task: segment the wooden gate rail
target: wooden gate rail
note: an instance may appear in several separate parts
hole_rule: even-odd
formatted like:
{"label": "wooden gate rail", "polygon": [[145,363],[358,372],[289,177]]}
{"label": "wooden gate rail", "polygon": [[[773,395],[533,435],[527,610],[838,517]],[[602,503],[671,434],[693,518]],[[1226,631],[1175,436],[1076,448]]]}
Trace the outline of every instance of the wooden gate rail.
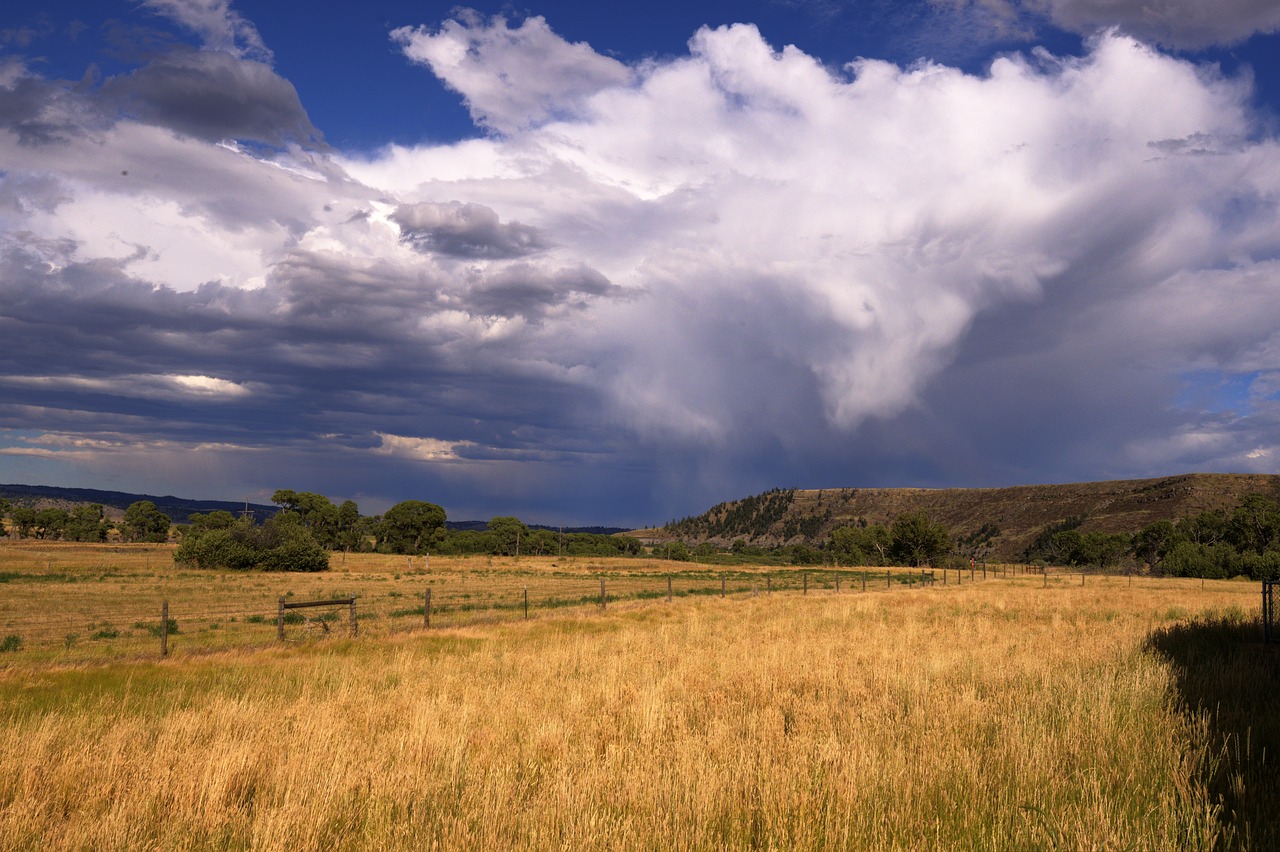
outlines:
{"label": "wooden gate rail", "polygon": [[318,601],[296,602],[288,602],[282,596],[279,600],[277,624],[279,640],[284,641],[284,622],[285,610],[329,606],[349,606],[351,636],[356,637],[358,630],[358,625],[356,611],[356,597]]}

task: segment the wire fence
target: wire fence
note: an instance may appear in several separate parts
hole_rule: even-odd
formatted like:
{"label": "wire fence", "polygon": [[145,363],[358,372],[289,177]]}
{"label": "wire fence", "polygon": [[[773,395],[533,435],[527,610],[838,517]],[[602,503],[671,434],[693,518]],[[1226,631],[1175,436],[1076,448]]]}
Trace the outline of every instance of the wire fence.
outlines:
{"label": "wire fence", "polygon": [[[617,606],[706,596],[736,598],[788,594],[847,594],[955,586],[1034,573],[1037,585],[1084,584],[1086,575],[1045,572],[1018,566],[974,566],[964,569],[848,569],[747,571],[686,570],[672,573],[643,572],[584,575],[489,573],[408,576],[405,582],[414,588],[378,589],[367,576],[365,589],[334,584],[336,580],[276,596],[227,584],[223,598],[214,591],[189,600],[158,593],[132,595],[127,601],[108,600],[89,589],[36,607],[0,609],[0,666],[11,651],[21,658],[68,662],[154,657],[173,653],[194,654],[358,635],[364,637],[543,617],[559,613],[589,613]],[[1269,585],[1264,587],[1264,614],[1271,611]]]}

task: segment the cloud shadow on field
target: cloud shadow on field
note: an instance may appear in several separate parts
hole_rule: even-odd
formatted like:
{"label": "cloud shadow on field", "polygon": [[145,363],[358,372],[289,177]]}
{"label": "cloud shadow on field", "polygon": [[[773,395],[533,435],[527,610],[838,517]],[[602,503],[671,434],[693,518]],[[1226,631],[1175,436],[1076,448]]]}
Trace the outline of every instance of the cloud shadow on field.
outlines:
{"label": "cloud shadow on field", "polygon": [[1237,611],[1198,618],[1158,629],[1147,638],[1148,649],[1172,665],[1177,699],[1186,714],[1204,714],[1208,725],[1210,756],[1199,768],[1199,781],[1207,787],[1213,801],[1221,807],[1219,818],[1226,832],[1225,849],[1280,849],[1280,646],[1263,644],[1261,618]]}

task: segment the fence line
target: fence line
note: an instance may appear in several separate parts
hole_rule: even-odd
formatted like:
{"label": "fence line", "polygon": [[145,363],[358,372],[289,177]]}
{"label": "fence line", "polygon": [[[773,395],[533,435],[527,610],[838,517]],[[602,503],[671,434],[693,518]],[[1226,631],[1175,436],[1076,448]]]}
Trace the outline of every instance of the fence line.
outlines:
{"label": "fence line", "polygon": [[[347,606],[351,637],[367,630],[373,635],[517,619],[559,610],[607,609],[611,603],[705,596],[759,596],[761,575],[756,572],[707,572],[598,576],[451,577],[431,578],[415,604],[414,597],[397,591],[380,594],[354,594],[314,601],[293,601],[283,597],[259,607],[230,606],[194,609],[166,600],[149,611],[134,606],[58,618],[25,618],[0,612],[0,651],[60,649],[66,655],[77,648],[90,658],[112,659],[127,656],[167,655],[174,646],[189,652],[267,645],[273,638],[300,641],[330,634],[331,622],[339,618],[334,608]],[[765,592],[857,594],[875,590],[877,573],[860,569],[815,570],[769,572],[763,575]],[[950,571],[956,571],[955,584],[966,585],[982,581],[978,571],[949,568],[885,570],[885,590],[948,586]],[[1084,586],[1085,572],[1057,573],[1041,572],[1043,589],[1078,577]],[[982,575],[999,579],[1018,579],[1007,571]],[[1264,613],[1274,613],[1268,592],[1264,592]]]}

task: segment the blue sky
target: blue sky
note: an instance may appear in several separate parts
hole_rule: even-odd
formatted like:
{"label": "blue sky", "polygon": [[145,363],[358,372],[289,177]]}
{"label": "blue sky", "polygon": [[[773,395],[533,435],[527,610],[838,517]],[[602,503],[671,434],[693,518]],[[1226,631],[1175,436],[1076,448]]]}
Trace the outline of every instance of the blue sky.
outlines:
{"label": "blue sky", "polygon": [[378,511],[403,498],[434,500],[456,520],[513,514],[538,523],[648,525],[773,487],[982,486],[1280,468],[1279,3],[1254,0],[935,0],[917,3],[762,0],[747,3],[472,5],[367,1],[328,9],[262,0],[22,4],[0,13],[0,480],[260,500],[277,488],[316,491]]}

